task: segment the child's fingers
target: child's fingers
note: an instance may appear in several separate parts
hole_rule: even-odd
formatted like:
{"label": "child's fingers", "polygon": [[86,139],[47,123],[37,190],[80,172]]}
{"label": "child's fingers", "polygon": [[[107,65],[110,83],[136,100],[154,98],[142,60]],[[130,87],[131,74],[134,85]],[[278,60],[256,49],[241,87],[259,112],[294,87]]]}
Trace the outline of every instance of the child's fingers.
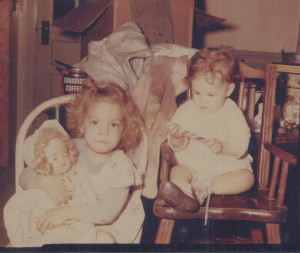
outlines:
{"label": "child's fingers", "polygon": [[209,148],[213,146],[216,140],[213,138],[207,138],[205,143]]}
{"label": "child's fingers", "polygon": [[70,186],[68,185],[66,185],[63,193],[64,194],[64,198],[67,200],[73,199],[72,198],[72,190]]}
{"label": "child's fingers", "polygon": [[177,138],[183,136],[183,131],[181,127],[178,125],[173,123],[169,125],[168,130],[171,135],[177,137]]}
{"label": "child's fingers", "polygon": [[38,220],[37,225],[37,230],[41,232],[41,233],[43,236],[48,226],[48,222],[49,223],[46,215],[45,214]]}
{"label": "child's fingers", "polygon": [[57,195],[56,197],[55,195],[54,201],[56,204],[60,206],[62,204],[67,204],[68,201],[67,200],[64,195]]}
{"label": "child's fingers", "polygon": [[71,192],[67,191],[65,191],[64,194],[64,199],[67,200],[71,200],[72,199],[72,195]]}
{"label": "child's fingers", "polygon": [[208,138],[206,144],[211,152],[216,153],[216,154],[221,152],[223,147],[222,148],[222,144],[219,141],[214,138]]}
{"label": "child's fingers", "polygon": [[178,124],[171,122],[167,122],[169,123],[166,123],[167,128],[169,131],[173,131],[175,129],[180,129],[180,126]]}

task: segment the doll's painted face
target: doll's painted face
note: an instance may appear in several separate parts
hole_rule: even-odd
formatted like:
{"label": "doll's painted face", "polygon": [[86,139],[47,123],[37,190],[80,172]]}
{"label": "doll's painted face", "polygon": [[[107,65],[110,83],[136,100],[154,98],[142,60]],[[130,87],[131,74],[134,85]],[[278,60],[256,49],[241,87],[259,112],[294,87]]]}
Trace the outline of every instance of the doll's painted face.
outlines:
{"label": "doll's painted face", "polygon": [[53,167],[53,173],[54,175],[58,174],[62,174],[66,172],[70,169],[71,165],[71,163],[69,155],[64,142],[61,139],[57,138],[53,138],[49,143],[49,144],[45,150],[47,160]]}

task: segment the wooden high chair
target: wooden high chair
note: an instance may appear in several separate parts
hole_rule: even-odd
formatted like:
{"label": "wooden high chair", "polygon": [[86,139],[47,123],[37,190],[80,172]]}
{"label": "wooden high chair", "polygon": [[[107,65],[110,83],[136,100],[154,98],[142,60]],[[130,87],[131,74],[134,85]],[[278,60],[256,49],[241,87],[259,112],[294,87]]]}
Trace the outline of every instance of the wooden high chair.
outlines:
{"label": "wooden high chair", "polygon": [[[59,108],[67,104],[74,98],[74,94],[66,95],[54,98],[44,102],[35,108],[26,118],[20,128],[17,137],[15,155],[15,178],[16,192],[22,191],[22,189],[19,185],[18,180],[21,173],[24,168],[23,147],[29,130],[32,125],[37,117],[47,110],[51,108],[55,108],[56,114],[59,112]],[[139,153],[139,158],[137,162],[137,169],[142,176],[145,173],[148,156],[148,140],[146,132],[142,121],[140,124],[141,128],[142,136]],[[131,200],[128,204],[136,205],[136,201],[140,200],[142,188],[140,186],[133,189],[131,196]],[[136,238],[134,242],[139,243],[142,230],[142,223],[141,221],[139,233]]]}
{"label": "wooden high chair", "polygon": [[[209,219],[239,221],[247,221],[255,226],[251,229],[251,243],[264,243],[263,232],[261,228],[257,226],[257,222],[265,224],[266,243],[271,244],[277,244],[281,243],[279,225],[287,220],[287,208],[284,204],[284,196],[288,170],[289,166],[297,164],[297,158],[280,148],[272,144],[273,115],[276,86],[277,70],[282,71],[287,69],[277,65],[269,65],[267,69],[264,90],[264,101],[262,131],[262,139],[259,150],[259,162],[257,175],[255,175],[258,186],[255,185],[252,189],[247,192],[237,195],[212,195],[209,206],[208,213]],[[156,236],[155,243],[160,244],[170,243],[175,221],[179,219],[205,219],[205,204],[201,206],[197,212],[193,213],[186,212],[173,207],[168,206],[158,197],[155,201],[153,208],[154,214],[161,219]],[[165,142],[162,146],[162,156],[160,176],[160,184],[166,182],[168,179],[170,164],[173,160],[168,148]],[[244,94],[242,81],[239,92],[240,96]],[[243,104],[241,96],[238,100],[239,107]],[[270,169],[270,159],[272,155],[273,169]],[[293,69],[294,74],[296,70],[292,66],[289,70]],[[270,170],[272,170],[272,176],[269,177]],[[280,167],[282,163],[280,176],[279,174]],[[297,71],[300,71],[298,66]]]}

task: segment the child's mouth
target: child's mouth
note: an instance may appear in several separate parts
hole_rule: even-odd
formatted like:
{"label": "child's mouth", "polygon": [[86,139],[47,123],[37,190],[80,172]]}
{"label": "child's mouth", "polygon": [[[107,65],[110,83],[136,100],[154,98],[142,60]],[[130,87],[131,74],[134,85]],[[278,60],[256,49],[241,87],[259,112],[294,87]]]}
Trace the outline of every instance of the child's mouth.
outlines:
{"label": "child's mouth", "polygon": [[104,140],[100,140],[96,142],[102,143],[106,143],[108,142]]}

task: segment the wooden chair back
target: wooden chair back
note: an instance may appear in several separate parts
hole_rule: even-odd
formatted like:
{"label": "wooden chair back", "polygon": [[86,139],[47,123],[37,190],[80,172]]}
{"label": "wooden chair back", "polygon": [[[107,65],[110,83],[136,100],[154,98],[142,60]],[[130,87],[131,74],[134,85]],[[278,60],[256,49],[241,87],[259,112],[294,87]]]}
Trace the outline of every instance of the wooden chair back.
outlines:
{"label": "wooden chair back", "polygon": [[[277,78],[279,73],[291,73],[300,74],[300,66],[287,65],[277,64],[271,64],[267,66],[265,85],[264,92],[263,110],[262,119],[262,127],[260,147],[260,151],[258,163],[258,168],[259,188],[264,189],[268,187],[269,178],[270,158],[270,152],[271,154],[270,148],[275,146],[271,144],[273,140],[274,118],[275,94],[276,94]],[[289,158],[286,162],[291,164],[295,163],[295,160]],[[272,179],[271,180],[272,184],[276,184],[274,181],[276,177],[272,175]],[[281,156],[279,152],[276,147],[278,157]],[[274,166],[277,167],[277,163],[274,163]],[[278,202],[282,203],[283,199]],[[287,167],[286,163],[283,167]],[[287,169],[283,170],[287,172]]]}

